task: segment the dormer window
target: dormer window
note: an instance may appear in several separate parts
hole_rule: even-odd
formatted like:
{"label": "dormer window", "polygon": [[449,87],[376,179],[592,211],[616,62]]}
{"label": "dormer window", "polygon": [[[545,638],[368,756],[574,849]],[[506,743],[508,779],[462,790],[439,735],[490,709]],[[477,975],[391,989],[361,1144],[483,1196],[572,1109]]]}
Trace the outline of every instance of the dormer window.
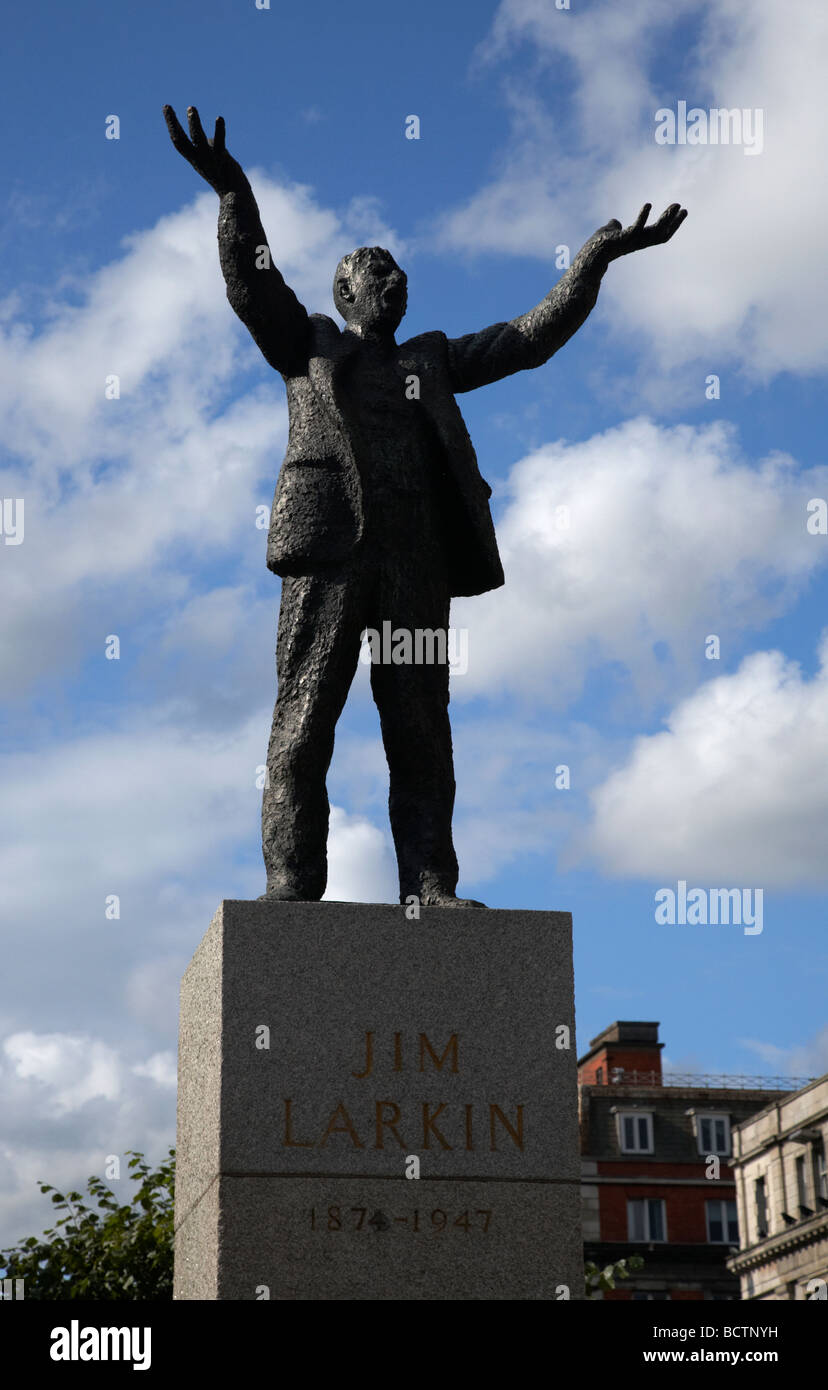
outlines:
{"label": "dormer window", "polygon": [[706,1156],[714,1155],[728,1158],[732,1153],[730,1118],[729,1114],[718,1112],[697,1112],[693,1110],[688,1112],[692,1117],[699,1154]]}
{"label": "dormer window", "polygon": [[652,1112],[632,1111],[618,1111],[616,1115],[619,1145],[623,1153],[653,1153],[653,1121]]}

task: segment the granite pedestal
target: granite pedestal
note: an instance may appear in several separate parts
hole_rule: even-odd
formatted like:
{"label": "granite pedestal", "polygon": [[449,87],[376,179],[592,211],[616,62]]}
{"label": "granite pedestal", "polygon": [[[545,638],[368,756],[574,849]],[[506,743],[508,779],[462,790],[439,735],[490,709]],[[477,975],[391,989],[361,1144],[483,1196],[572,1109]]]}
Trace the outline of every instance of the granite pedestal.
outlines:
{"label": "granite pedestal", "polygon": [[175,1298],[216,1300],[550,1300],[582,1297],[583,1277],[571,927],[569,913],[427,908],[410,921],[403,906],[224,901],[184,975],[181,992],[176,1197]]}

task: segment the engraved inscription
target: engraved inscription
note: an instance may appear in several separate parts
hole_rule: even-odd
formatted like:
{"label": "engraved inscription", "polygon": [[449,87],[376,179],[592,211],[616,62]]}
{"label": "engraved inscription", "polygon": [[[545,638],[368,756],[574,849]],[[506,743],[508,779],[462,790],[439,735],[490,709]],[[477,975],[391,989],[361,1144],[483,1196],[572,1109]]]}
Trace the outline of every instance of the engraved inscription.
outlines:
{"label": "engraved inscription", "polygon": [[326,1148],[335,1140],[354,1150],[385,1149],[387,1139],[391,1145],[408,1153],[419,1149],[441,1152],[459,1150],[474,1152],[475,1116],[477,1110],[484,1109],[485,1115],[481,1128],[486,1149],[497,1153],[502,1145],[524,1152],[524,1104],[517,1104],[511,1117],[501,1106],[491,1102],[484,1107],[451,1104],[447,1102],[424,1102],[412,1105],[405,1114],[400,1105],[391,1100],[377,1100],[353,1116],[343,1101],[336,1104],[320,1133],[313,1137],[309,1130],[309,1123],[294,1098],[284,1098],[282,1145],[286,1148]]}
{"label": "engraved inscription", "polygon": [[400,1226],[414,1234],[440,1235],[451,1231],[489,1233],[493,1209],[468,1209],[455,1215],[442,1209],[427,1211],[416,1209],[404,1216],[389,1216],[381,1210],[372,1211],[367,1207],[344,1208],[335,1204],[325,1210],[309,1209],[310,1229],[321,1232],[365,1231],[386,1232]]}
{"label": "engraved inscription", "polygon": [[[431,1068],[440,1071],[448,1062],[450,1071],[457,1074],[459,1068],[458,1051],[459,1046],[457,1033],[452,1033],[441,1054],[437,1052],[426,1034],[422,1031],[418,1036],[418,1070],[422,1073],[429,1069],[425,1061],[430,1058]],[[364,1079],[372,1075],[374,1067],[375,1034],[369,1030],[365,1035],[363,1067],[361,1071],[354,1071],[350,1074],[356,1079]],[[402,1032],[396,1032],[393,1036],[393,1072],[400,1072],[404,1071],[404,1041]]]}
{"label": "engraved inscription", "polygon": [[[283,1097],[282,1147],[295,1149],[345,1147],[354,1150],[394,1148],[410,1153],[419,1149],[440,1153],[456,1151],[472,1152],[481,1147],[495,1153],[502,1149],[525,1151],[525,1104],[516,1102],[508,1106],[491,1101],[476,1104],[446,1100],[410,1101],[407,1106],[386,1095],[366,1101],[337,1101],[323,1123],[311,1122],[299,1098]],[[382,1071],[390,1076],[407,1070],[421,1074],[459,1075],[460,1071],[460,1036],[456,1031],[436,1042],[423,1031],[409,1036],[398,1031],[382,1039],[369,1029],[360,1044],[356,1068],[349,1073],[353,1080],[364,1081]]]}

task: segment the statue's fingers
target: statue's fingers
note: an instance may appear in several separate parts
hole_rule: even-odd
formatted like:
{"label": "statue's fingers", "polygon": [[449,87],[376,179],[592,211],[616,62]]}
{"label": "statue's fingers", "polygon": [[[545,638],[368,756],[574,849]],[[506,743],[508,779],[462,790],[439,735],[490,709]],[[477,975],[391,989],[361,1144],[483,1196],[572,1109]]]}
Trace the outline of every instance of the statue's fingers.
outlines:
{"label": "statue's fingers", "polygon": [[687,209],[679,209],[671,224],[669,235],[672,237],[678,229],[687,216]]}
{"label": "statue's fingers", "polygon": [[668,207],[647,230],[652,233],[657,243],[665,240],[671,235],[672,229],[672,210]]}
{"label": "statue's fingers", "polygon": [[213,142],[213,148],[220,152],[225,152],[225,122],[223,117],[220,116],[216,118]]}
{"label": "statue's fingers", "polygon": [[174,146],[178,151],[184,153],[189,146],[189,141],[171,105],[164,105],[163,112],[169,135]]}
{"label": "statue's fingers", "polygon": [[207,141],[201,123],[198,111],[194,106],[190,106],[187,111],[190,137],[195,148],[200,149],[207,146]]}
{"label": "statue's fingers", "polygon": [[663,226],[659,236],[659,240],[665,242],[671,239],[687,215],[687,211],[681,209],[675,204],[676,212],[668,217],[666,212],[659,221],[659,225]]}
{"label": "statue's fingers", "polygon": [[635,223],[635,228],[640,229],[645,225],[652,207],[651,203],[646,203],[641,209]]}

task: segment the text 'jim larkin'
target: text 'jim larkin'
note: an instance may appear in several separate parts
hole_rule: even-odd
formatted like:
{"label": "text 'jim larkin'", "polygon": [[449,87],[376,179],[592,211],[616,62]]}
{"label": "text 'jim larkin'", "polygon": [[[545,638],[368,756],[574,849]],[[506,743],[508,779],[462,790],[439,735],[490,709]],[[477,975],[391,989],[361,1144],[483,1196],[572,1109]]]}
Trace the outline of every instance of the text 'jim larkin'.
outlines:
{"label": "text 'jim larkin'", "polygon": [[[524,1147],[524,1104],[517,1104],[511,1116],[493,1101],[481,1104],[422,1101],[409,1103],[405,1115],[400,1104],[392,1099],[376,1098],[358,1109],[352,1104],[353,1115],[342,1100],[334,1107],[319,1138],[309,1137],[307,1122],[291,1097],[284,1100],[284,1148],[325,1148],[333,1141],[349,1143],[355,1149],[384,1149],[389,1142],[408,1152],[418,1149],[460,1150],[473,1152],[476,1147],[497,1151],[499,1142],[507,1141],[522,1152]],[[418,1035],[414,1066],[419,1073],[459,1072],[459,1038],[453,1032],[441,1053],[434,1047],[425,1032]],[[363,1068],[350,1074],[357,1081],[367,1080],[375,1074],[375,1033],[365,1032]],[[397,1031],[393,1036],[391,1074],[405,1071],[403,1034]]]}

